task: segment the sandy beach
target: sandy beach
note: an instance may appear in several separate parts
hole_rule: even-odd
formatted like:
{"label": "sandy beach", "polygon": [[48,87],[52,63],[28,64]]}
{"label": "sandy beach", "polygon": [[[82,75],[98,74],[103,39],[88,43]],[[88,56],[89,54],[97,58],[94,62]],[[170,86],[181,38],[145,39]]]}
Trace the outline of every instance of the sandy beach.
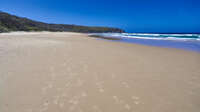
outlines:
{"label": "sandy beach", "polygon": [[200,112],[200,53],[169,48],[163,48],[147,46],[103,40],[90,37],[86,34],[77,33],[37,32],[28,33],[18,32],[6,33],[0,34],[0,112]]}

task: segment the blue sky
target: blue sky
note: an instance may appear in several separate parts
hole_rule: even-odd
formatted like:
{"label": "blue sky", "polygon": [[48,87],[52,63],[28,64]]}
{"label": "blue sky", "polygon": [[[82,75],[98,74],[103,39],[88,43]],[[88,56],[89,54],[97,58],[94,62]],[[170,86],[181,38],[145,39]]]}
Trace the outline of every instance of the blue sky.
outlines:
{"label": "blue sky", "polygon": [[118,27],[124,29],[128,32],[200,32],[200,0],[0,0],[0,10],[23,17],[27,17],[31,19],[51,23],[56,23],[75,24],[80,25],[99,26],[103,26]]}

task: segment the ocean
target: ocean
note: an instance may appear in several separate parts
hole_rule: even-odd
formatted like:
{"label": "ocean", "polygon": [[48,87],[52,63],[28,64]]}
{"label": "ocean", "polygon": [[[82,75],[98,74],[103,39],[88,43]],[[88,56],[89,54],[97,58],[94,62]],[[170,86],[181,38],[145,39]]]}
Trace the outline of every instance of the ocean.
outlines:
{"label": "ocean", "polygon": [[147,45],[154,46],[170,48],[175,48],[187,50],[199,52],[200,54],[200,34],[162,34],[138,33],[94,33],[96,34],[91,34],[94,35],[102,36],[106,37],[119,38],[119,40],[115,40],[113,41],[118,41],[132,43]]}

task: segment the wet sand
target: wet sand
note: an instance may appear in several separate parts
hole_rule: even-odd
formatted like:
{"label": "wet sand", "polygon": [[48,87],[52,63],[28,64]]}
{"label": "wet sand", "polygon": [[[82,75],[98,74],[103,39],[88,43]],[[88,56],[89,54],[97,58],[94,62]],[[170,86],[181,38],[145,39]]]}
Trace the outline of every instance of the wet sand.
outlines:
{"label": "wet sand", "polygon": [[44,32],[40,33],[18,33],[0,34],[0,112],[200,112],[200,53],[167,48],[161,48],[124,43],[101,40],[95,38],[89,37],[85,34],[73,33],[55,33]]}

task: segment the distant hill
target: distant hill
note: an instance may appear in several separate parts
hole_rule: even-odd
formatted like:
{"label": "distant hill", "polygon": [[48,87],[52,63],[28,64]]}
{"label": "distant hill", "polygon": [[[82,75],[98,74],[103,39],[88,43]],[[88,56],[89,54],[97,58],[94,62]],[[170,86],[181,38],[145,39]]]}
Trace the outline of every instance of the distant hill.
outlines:
{"label": "distant hill", "polygon": [[25,18],[20,17],[3,12],[0,11],[0,33],[2,32],[19,31],[53,31],[73,32],[90,33],[101,33],[112,32],[121,33],[125,31],[120,29],[119,28],[101,27],[96,27],[82,26],[76,25],[58,24],[50,24],[36,21]]}

